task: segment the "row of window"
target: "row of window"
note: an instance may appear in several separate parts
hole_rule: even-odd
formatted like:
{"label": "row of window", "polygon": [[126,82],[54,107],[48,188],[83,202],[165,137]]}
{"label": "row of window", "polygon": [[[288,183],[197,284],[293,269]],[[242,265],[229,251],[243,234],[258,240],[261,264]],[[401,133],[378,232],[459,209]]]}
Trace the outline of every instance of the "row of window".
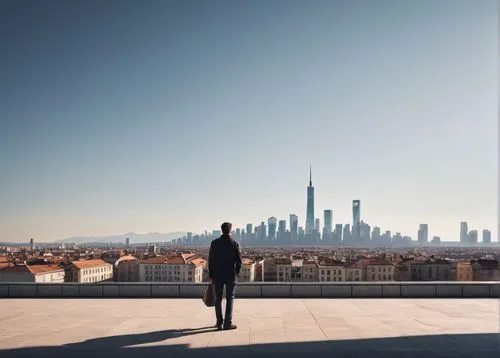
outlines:
{"label": "row of window", "polygon": [[112,271],[112,267],[110,266],[106,266],[104,267],[100,267],[96,268],[86,269],[82,270],[83,274],[85,275],[94,274],[111,272]]}
{"label": "row of window", "polygon": [[106,280],[112,278],[112,274],[108,273],[104,274],[98,275],[97,276],[85,277],[83,278],[83,282],[98,282]]}
{"label": "row of window", "polygon": [[382,281],[389,280],[387,281],[392,281],[393,279],[392,275],[382,275],[378,274],[377,276],[374,274],[371,275],[371,280],[375,281],[376,280]]}
{"label": "row of window", "polygon": [[145,277],[145,281],[150,282],[193,282],[193,281],[199,282],[203,281],[201,277],[196,277],[194,281],[191,276],[186,279],[182,279],[179,277],[174,277],[156,276],[154,277],[149,275]]}

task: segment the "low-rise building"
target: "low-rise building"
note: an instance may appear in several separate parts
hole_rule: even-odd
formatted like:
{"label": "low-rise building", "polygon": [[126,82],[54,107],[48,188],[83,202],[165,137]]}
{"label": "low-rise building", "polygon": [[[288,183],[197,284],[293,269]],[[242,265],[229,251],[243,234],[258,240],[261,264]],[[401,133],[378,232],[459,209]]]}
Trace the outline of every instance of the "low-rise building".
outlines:
{"label": "low-rise building", "polygon": [[115,281],[122,282],[139,282],[139,264],[140,260],[134,256],[128,255],[127,256],[123,256],[118,259],[115,263],[114,268],[115,266],[115,271],[114,275]]}
{"label": "low-rise building", "polygon": [[345,281],[351,282],[356,281],[361,281],[363,276],[363,268],[356,264],[350,264],[352,265],[345,266],[344,273],[345,277]]}
{"label": "low-rise building", "polygon": [[473,271],[472,264],[469,262],[457,262],[456,267],[456,280],[459,281],[473,281]]}
{"label": "low-rise building", "polygon": [[164,256],[156,256],[151,258],[143,259],[139,264],[139,280],[147,282],[190,282],[199,283],[203,282],[204,276],[204,270],[206,266],[206,260],[199,258],[192,254],[180,254],[168,257]]}
{"label": "low-rise building", "polygon": [[66,267],[66,282],[91,283],[106,281],[109,281],[113,279],[113,265],[107,263],[101,259],[94,259],[90,260],[79,260],[73,261],[68,265]]}
{"label": "low-rise building", "polygon": [[268,282],[270,282],[283,281],[283,280],[279,278],[277,265],[279,260],[283,260],[281,259],[277,259],[273,257],[268,257],[270,258],[265,258],[262,262],[263,281]]}
{"label": "low-rise building", "polygon": [[497,260],[491,259],[480,259],[478,260],[472,260],[471,262],[473,273],[473,281],[500,281],[500,270],[499,265]]}
{"label": "low-rise building", "polygon": [[64,269],[57,265],[49,264],[39,264],[35,265],[19,264],[12,264],[1,269],[0,270],[0,282],[25,282],[48,283],[64,283],[65,274]]}
{"label": "low-rise building", "polygon": [[262,282],[264,281],[264,277],[263,270],[264,259],[261,259],[256,262],[255,271],[255,281]]}
{"label": "low-rise building", "polygon": [[452,263],[446,260],[430,258],[425,260],[415,260],[409,263],[410,270],[411,281],[447,281],[452,280]]}
{"label": "low-rise building", "polygon": [[319,282],[341,282],[346,281],[346,270],[344,267],[342,262],[319,262],[318,265]]}
{"label": "low-rise building", "polygon": [[248,258],[243,258],[242,260],[242,264],[239,276],[238,277],[238,281],[243,282],[254,282],[255,280],[255,275],[256,263],[252,260]]}
{"label": "low-rise building", "polygon": [[292,279],[292,262],[290,259],[286,258],[276,258],[275,261],[275,265],[277,273],[277,276],[276,281],[279,282],[290,282]]}
{"label": "low-rise building", "polygon": [[302,271],[302,282],[318,282],[319,280],[318,265],[316,261],[312,260],[304,260],[301,265]]}
{"label": "low-rise building", "polygon": [[363,268],[363,277],[364,281],[394,281],[394,272],[395,268],[393,264],[387,260],[383,259],[364,259],[360,261],[360,264]]}

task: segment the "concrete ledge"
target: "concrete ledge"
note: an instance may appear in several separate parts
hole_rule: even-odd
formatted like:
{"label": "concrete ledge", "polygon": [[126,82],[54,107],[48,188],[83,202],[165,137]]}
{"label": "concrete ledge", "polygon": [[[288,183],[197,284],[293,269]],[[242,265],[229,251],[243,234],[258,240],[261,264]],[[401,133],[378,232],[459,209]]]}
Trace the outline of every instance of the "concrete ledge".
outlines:
{"label": "concrete ledge", "polygon": [[0,298],[5,298],[9,297],[9,286],[5,285],[0,285]]}
{"label": "concrete ledge", "polygon": [[119,285],[119,293],[120,297],[151,297],[152,295],[151,284],[144,285],[140,284],[130,284],[128,285]]}
{"label": "concrete ledge", "polygon": [[436,287],[432,284],[427,283],[420,285],[411,285],[405,284],[401,285],[401,297],[406,297],[410,298],[412,297],[416,298],[429,297],[436,297]]}
{"label": "concrete ledge", "polygon": [[462,297],[481,298],[489,298],[490,296],[490,286],[488,285],[475,285],[471,284],[469,285],[462,285]]}
{"label": "concrete ledge", "polygon": [[320,297],[322,296],[321,291],[321,285],[306,285],[308,286],[300,285],[301,286],[295,285],[291,285],[290,290],[291,288],[291,297],[302,298],[304,298],[309,297],[307,298],[316,297]]}
{"label": "concrete ledge", "polygon": [[236,286],[235,293],[235,297],[249,298],[262,297],[262,286],[260,285],[256,285],[240,284]]}
{"label": "concrete ledge", "polygon": [[397,284],[390,284],[386,285],[382,285],[382,297],[387,298],[397,298],[401,297],[401,285]]}
{"label": "concrete ledge", "polygon": [[44,284],[41,284],[37,285],[37,297],[61,297],[62,295],[62,285],[58,285],[50,284],[46,285]]}
{"label": "concrete ledge", "polygon": [[495,298],[500,298],[500,282],[497,283],[488,285],[490,286],[490,297]]}
{"label": "concrete ledge", "polygon": [[[500,298],[500,282],[342,282],[328,283],[322,282],[302,283],[298,282],[288,283],[260,282],[250,283],[237,283],[235,294],[237,298],[256,298],[260,297],[279,298],[395,298]],[[202,298],[208,283],[197,284],[193,283],[127,283],[111,282],[91,284],[67,283],[8,283],[0,282],[0,298],[49,297],[101,297],[105,298],[128,297],[155,297]]]}
{"label": "concrete ledge", "polygon": [[267,284],[262,286],[262,297],[272,298],[287,297],[292,297],[291,294],[291,284],[273,284],[267,285]]}
{"label": "concrete ledge", "polygon": [[162,285],[157,285],[153,284],[151,287],[151,296],[154,297],[180,297],[180,286],[176,285],[170,285],[166,286]]}
{"label": "concrete ledge", "polygon": [[117,298],[115,297],[120,297],[119,293],[120,287],[119,289],[119,285],[103,285],[103,297],[112,297]]}
{"label": "concrete ledge", "polygon": [[32,297],[37,297],[37,289],[36,284],[32,283],[34,284],[23,284],[12,286],[9,287],[9,297],[19,298]]}
{"label": "concrete ledge", "polygon": [[353,285],[352,288],[352,297],[369,298],[373,298],[382,297],[382,285],[380,284],[374,284],[368,285],[364,284],[361,284],[357,285]]}
{"label": "concrete ledge", "polygon": [[180,297],[193,298],[202,298],[206,289],[207,285],[208,284],[190,284],[188,285],[179,285],[179,293]]}
{"label": "concrete ledge", "polygon": [[83,284],[78,286],[78,293],[79,297],[102,297],[103,295],[103,286],[99,285],[85,284]]}
{"label": "concrete ledge", "polygon": [[66,298],[75,297],[79,297],[79,285],[77,284],[64,284],[62,287],[62,297],[68,297]]}
{"label": "concrete ledge", "polygon": [[462,297],[462,293],[463,285],[435,285],[436,295],[436,297],[442,297],[449,298]]}
{"label": "concrete ledge", "polygon": [[322,285],[321,288],[321,297],[340,298],[348,298],[352,297],[352,286],[350,285]]}

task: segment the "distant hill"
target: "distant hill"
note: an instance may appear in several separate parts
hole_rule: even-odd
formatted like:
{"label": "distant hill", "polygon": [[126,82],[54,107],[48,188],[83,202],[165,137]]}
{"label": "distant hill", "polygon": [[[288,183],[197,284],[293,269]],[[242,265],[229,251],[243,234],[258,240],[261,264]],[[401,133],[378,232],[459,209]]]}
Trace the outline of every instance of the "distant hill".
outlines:
{"label": "distant hill", "polygon": [[77,244],[94,243],[125,243],[126,237],[130,238],[130,242],[131,244],[162,242],[168,242],[175,239],[185,236],[186,232],[157,233],[138,234],[131,232],[118,235],[106,236],[88,236],[72,237],[55,241],[58,243],[73,243]]}

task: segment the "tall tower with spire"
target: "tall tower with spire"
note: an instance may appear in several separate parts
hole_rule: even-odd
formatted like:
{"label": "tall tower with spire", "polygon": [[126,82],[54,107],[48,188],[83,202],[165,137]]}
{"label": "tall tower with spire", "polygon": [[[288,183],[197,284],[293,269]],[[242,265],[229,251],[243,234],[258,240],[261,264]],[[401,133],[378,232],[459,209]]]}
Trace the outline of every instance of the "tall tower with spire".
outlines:
{"label": "tall tower with spire", "polygon": [[306,234],[312,234],[314,231],[315,224],[314,207],[314,188],[312,185],[312,169],[310,165],[310,180],[309,185],[307,188],[307,202],[306,225],[306,229],[305,227]]}

